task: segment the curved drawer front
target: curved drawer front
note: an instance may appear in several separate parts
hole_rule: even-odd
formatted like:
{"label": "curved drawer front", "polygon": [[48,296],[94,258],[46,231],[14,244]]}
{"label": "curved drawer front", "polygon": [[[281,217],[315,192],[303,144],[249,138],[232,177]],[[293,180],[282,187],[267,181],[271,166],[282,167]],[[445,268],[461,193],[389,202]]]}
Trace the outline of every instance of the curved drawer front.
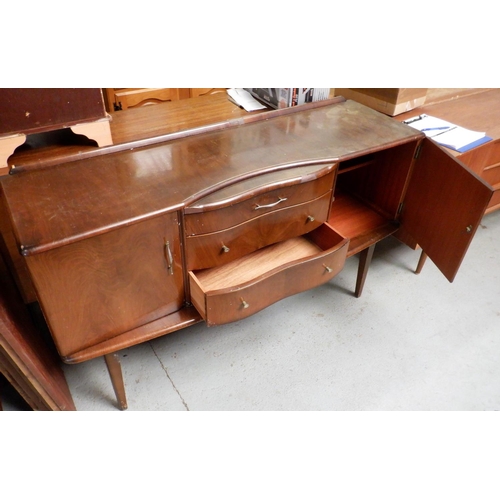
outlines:
{"label": "curved drawer front", "polygon": [[274,243],[304,234],[316,228],[326,221],[328,217],[331,199],[331,191],[315,200],[300,205],[273,211],[226,230],[208,234],[186,238],[186,261],[188,270],[195,270],[218,266],[232,261],[242,256]]}
{"label": "curved drawer front", "polygon": [[[265,188],[262,188],[260,193],[233,204],[224,203],[223,199],[220,203],[224,207],[214,209],[217,204],[205,207],[202,211],[195,213],[186,213],[185,218],[185,231],[188,236],[204,234],[224,230],[265,214],[284,208],[300,204],[317,198],[332,190],[335,171],[314,180],[289,186],[285,186],[265,192]],[[185,211],[193,210],[192,206]]]}
{"label": "curved drawer front", "polygon": [[349,240],[344,238],[326,225],[322,225],[309,234],[287,240],[257,251],[229,264],[208,270],[189,273],[191,292],[191,301],[208,325],[217,325],[243,319],[286,297],[317,286],[328,281],[342,269],[346,258]]}

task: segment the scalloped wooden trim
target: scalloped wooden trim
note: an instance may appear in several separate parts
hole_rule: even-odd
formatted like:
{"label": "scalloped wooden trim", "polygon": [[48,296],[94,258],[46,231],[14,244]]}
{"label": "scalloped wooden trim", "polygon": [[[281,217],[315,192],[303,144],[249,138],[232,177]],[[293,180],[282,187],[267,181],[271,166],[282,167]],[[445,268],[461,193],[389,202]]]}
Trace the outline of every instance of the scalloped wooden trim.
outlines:
{"label": "scalloped wooden trim", "polygon": [[105,118],[93,122],[78,124],[70,127],[72,131],[76,134],[84,135],[88,138],[96,141],[99,147],[108,146],[113,144],[110,126],[110,118]]}
{"label": "scalloped wooden trim", "polygon": [[16,135],[0,137],[0,175],[4,175],[9,173],[10,169],[8,165],[8,159],[14,152],[16,148],[24,143],[26,139],[26,134],[16,134]]}

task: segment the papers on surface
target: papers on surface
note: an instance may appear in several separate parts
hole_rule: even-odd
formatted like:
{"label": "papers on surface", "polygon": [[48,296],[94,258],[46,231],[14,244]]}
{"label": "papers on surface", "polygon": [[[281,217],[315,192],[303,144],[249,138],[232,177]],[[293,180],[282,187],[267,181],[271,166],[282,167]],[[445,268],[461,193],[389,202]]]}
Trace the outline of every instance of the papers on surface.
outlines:
{"label": "papers on surface", "polygon": [[267,109],[266,106],[261,103],[257,100],[247,91],[242,88],[232,88],[227,90],[230,99],[237,105],[243,108],[249,112],[263,109]]}
{"label": "papers on surface", "polygon": [[484,132],[473,131],[444,120],[424,114],[408,119],[403,122],[411,127],[421,131],[428,137],[432,138],[436,142],[441,145],[462,153],[491,140]]}

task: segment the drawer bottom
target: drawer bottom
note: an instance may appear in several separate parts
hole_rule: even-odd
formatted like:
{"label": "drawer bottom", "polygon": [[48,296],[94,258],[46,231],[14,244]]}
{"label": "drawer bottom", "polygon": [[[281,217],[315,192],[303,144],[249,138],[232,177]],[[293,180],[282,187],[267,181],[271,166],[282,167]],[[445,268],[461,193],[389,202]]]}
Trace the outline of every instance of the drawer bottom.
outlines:
{"label": "drawer bottom", "polygon": [[342,269],[346,259],[349,241],[324,224],[308,234],[271,245],[232,262],[218,267],[200,271],[191,271],[189,275],[191,291],[191,301],[208,325],[220,325],[245,318],[284,298],[317,286],[328,281]]}

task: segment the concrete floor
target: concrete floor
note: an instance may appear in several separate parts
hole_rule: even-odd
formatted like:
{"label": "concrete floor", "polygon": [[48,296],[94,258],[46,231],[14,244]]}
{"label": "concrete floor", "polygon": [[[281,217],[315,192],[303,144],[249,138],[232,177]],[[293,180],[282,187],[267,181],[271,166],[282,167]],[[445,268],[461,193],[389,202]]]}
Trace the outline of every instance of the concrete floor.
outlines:
{"label": "concrete floor", "polygon": [[[420,275],[413,274],[419,255],[392,237],[377,245],[362,296],[357,299],[353,296],[358,261],[356,257],[348,260],[343,271],[323,286],[283,300],[244,321],[213,328],[201,324],[122,351],[121,360],[130,412],[148,410],[488,410],[500,410],[500,211],[485,216],[454,283],[450,284],[429,259]],[[97,359],[77,365],[66,365],[64,369],[77,409],[91,411],[119,411],[103,359]],[[15,402],[4,401],[4,410],[24,409]]]}

